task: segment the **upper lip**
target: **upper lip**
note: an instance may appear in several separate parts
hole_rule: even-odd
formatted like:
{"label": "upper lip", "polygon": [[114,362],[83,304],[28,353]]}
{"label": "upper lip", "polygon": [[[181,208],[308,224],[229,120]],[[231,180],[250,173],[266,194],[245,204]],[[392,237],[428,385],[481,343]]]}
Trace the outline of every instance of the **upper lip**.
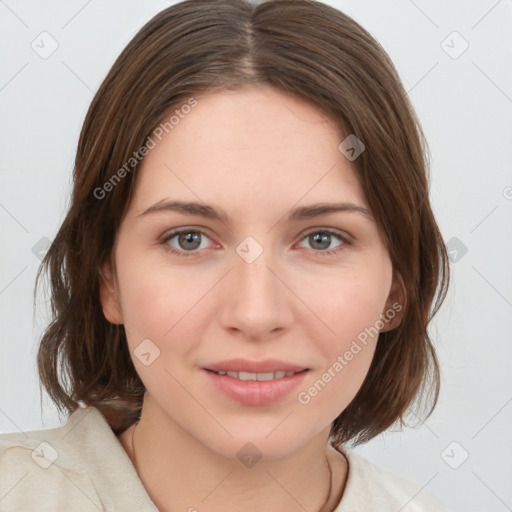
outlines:
{"label": "upper lip", "polygon": [[215,371],[233,371],[240,372],[263,373],[274,373],[279,371],[292,372],[298,372],[309,369],[306,367],[292,364],[282,361],[274,359],[270,359],[259,361],[252,361],[244,359],[232,359],[208,365],[205,369]]}

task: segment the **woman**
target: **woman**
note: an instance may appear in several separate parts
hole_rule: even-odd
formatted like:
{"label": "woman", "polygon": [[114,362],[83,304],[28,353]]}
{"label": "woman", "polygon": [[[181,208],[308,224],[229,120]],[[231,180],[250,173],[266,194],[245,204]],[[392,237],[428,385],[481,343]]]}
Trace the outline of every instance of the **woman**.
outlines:
{"label": "woman", "polygon": [[263,2],[189,0],[165,9],[146,24],[122,52],[92,101],[78,142],[71,207],[41,266],[50,276],[54,318],[41,339],[38,361],[41,382],[60,410],[70,415],[65,426],[56,429],[0,436],[1,506],[6,510],[187,510],[442,511],[436,500],[410,482],[380,469],[345,445],[364,443],[405,418],[410,406],[424,402],[430,414],[439,391],[439,368],[426,326],[446,295],[448,272],[446,251],[429,203],[425,138],[394,67],[380,45],[351,18],[322,3],[305,0]]}

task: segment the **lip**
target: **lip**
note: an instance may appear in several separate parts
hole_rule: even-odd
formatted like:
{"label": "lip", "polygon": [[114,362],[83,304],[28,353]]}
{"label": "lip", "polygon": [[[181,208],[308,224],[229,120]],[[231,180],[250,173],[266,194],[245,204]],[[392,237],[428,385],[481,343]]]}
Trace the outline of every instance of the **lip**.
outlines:
{"label": "lip", "polygon": [[252,361],[244,359],[232,359],[208,365],[203,369],[217,371],[230,371],[258,373],[274,373],[278,371],[292,372],[299,372],[310,369],[305,366],[296,365],[275,359],[270,359],[259,361]]}
{"label": "lip", "polygon": [[[303,382],[309,370],[307,369],[291,376],[267,381],[244,381],[225,375],[219,375],[208,369],[201,370],[214,388],[236,402],[247,405],[259,406],[274,403],[288,395]],[[254,373],[264,373],[263,369]],[[241,371],[251,371],[249,370],[238,370]],[[287,371],[297,371],[292,369]]]}

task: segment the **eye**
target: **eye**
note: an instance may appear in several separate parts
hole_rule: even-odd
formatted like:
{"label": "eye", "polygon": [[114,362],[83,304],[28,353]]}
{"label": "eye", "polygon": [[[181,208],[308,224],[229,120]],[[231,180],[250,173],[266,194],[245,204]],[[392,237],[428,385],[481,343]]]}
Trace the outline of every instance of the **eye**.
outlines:
{"label": "eye", "polygon": [[[172,231],[164,237],[161,243],[169,252],[178,256],[188,257],[197,255],[201,250],[206,248],[203,244],[204,238],[210,239],[203,231],[195,229],[181,229]],[[312,250],[320,255],[325,256],[336,254],[345,249],[345,245],[351,245],[347,237],[337,232],[327,229],[317,230],[307,233],[301,240],[307,240],[312,245]],[[332,238],[336,238],[339,242],[334,249],[326,250],[332,243]],[[172,239],[176,239],[175,245],[171,244]]]}
{"label": "eye", "polygon": [[[327,229],[308,232],[302,240],[307,240],[315,251],[321,255],[331,255],[336,254],[345,249],[345,245],[351,245],[347,237],[337,232]],[[333,249],[325,251],[331,245],[333,237],[341,242]]]}
{"label": "eye", "polygon": [[[191,229],[184,229],[180,230],[176,230],[166,235],[161,242],[165,248],[173,254],[187,257],[196,255],[199,251],[199,249],[205,249],[202,245],[203,237],[209,238],[203,231]],[[169,243],[176,237],[177,248]]]}

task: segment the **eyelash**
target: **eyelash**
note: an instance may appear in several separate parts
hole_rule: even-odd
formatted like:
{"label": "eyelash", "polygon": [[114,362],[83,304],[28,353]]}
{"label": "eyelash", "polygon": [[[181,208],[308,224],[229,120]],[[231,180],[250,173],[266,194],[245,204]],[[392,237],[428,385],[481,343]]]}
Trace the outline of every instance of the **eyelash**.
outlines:
{"label": "eyelash", "polygon": [[[209,238],[205,232],[199,229],[181,229],[173,231],[164,237],[161,243],[165,248],[168,251],[172,254],[182,257],[191,257],[195,256],[200,252],[196,250],[192,251],[179,251],[167,243],[172,239],[178,235],[185,233],[198,233]],[[337,232],[327,229],[320,230],[319,229],[309,232],[304,235],[301,241],[310,236],[318,233],[335,237],[339,239],[342,243],[336,249],[326,250],[318,250],[314,252],[322,256],[329,256],[337,254],[343,250],[344,250],[346,245],[351,245],[351,242],[344,236]]]}

